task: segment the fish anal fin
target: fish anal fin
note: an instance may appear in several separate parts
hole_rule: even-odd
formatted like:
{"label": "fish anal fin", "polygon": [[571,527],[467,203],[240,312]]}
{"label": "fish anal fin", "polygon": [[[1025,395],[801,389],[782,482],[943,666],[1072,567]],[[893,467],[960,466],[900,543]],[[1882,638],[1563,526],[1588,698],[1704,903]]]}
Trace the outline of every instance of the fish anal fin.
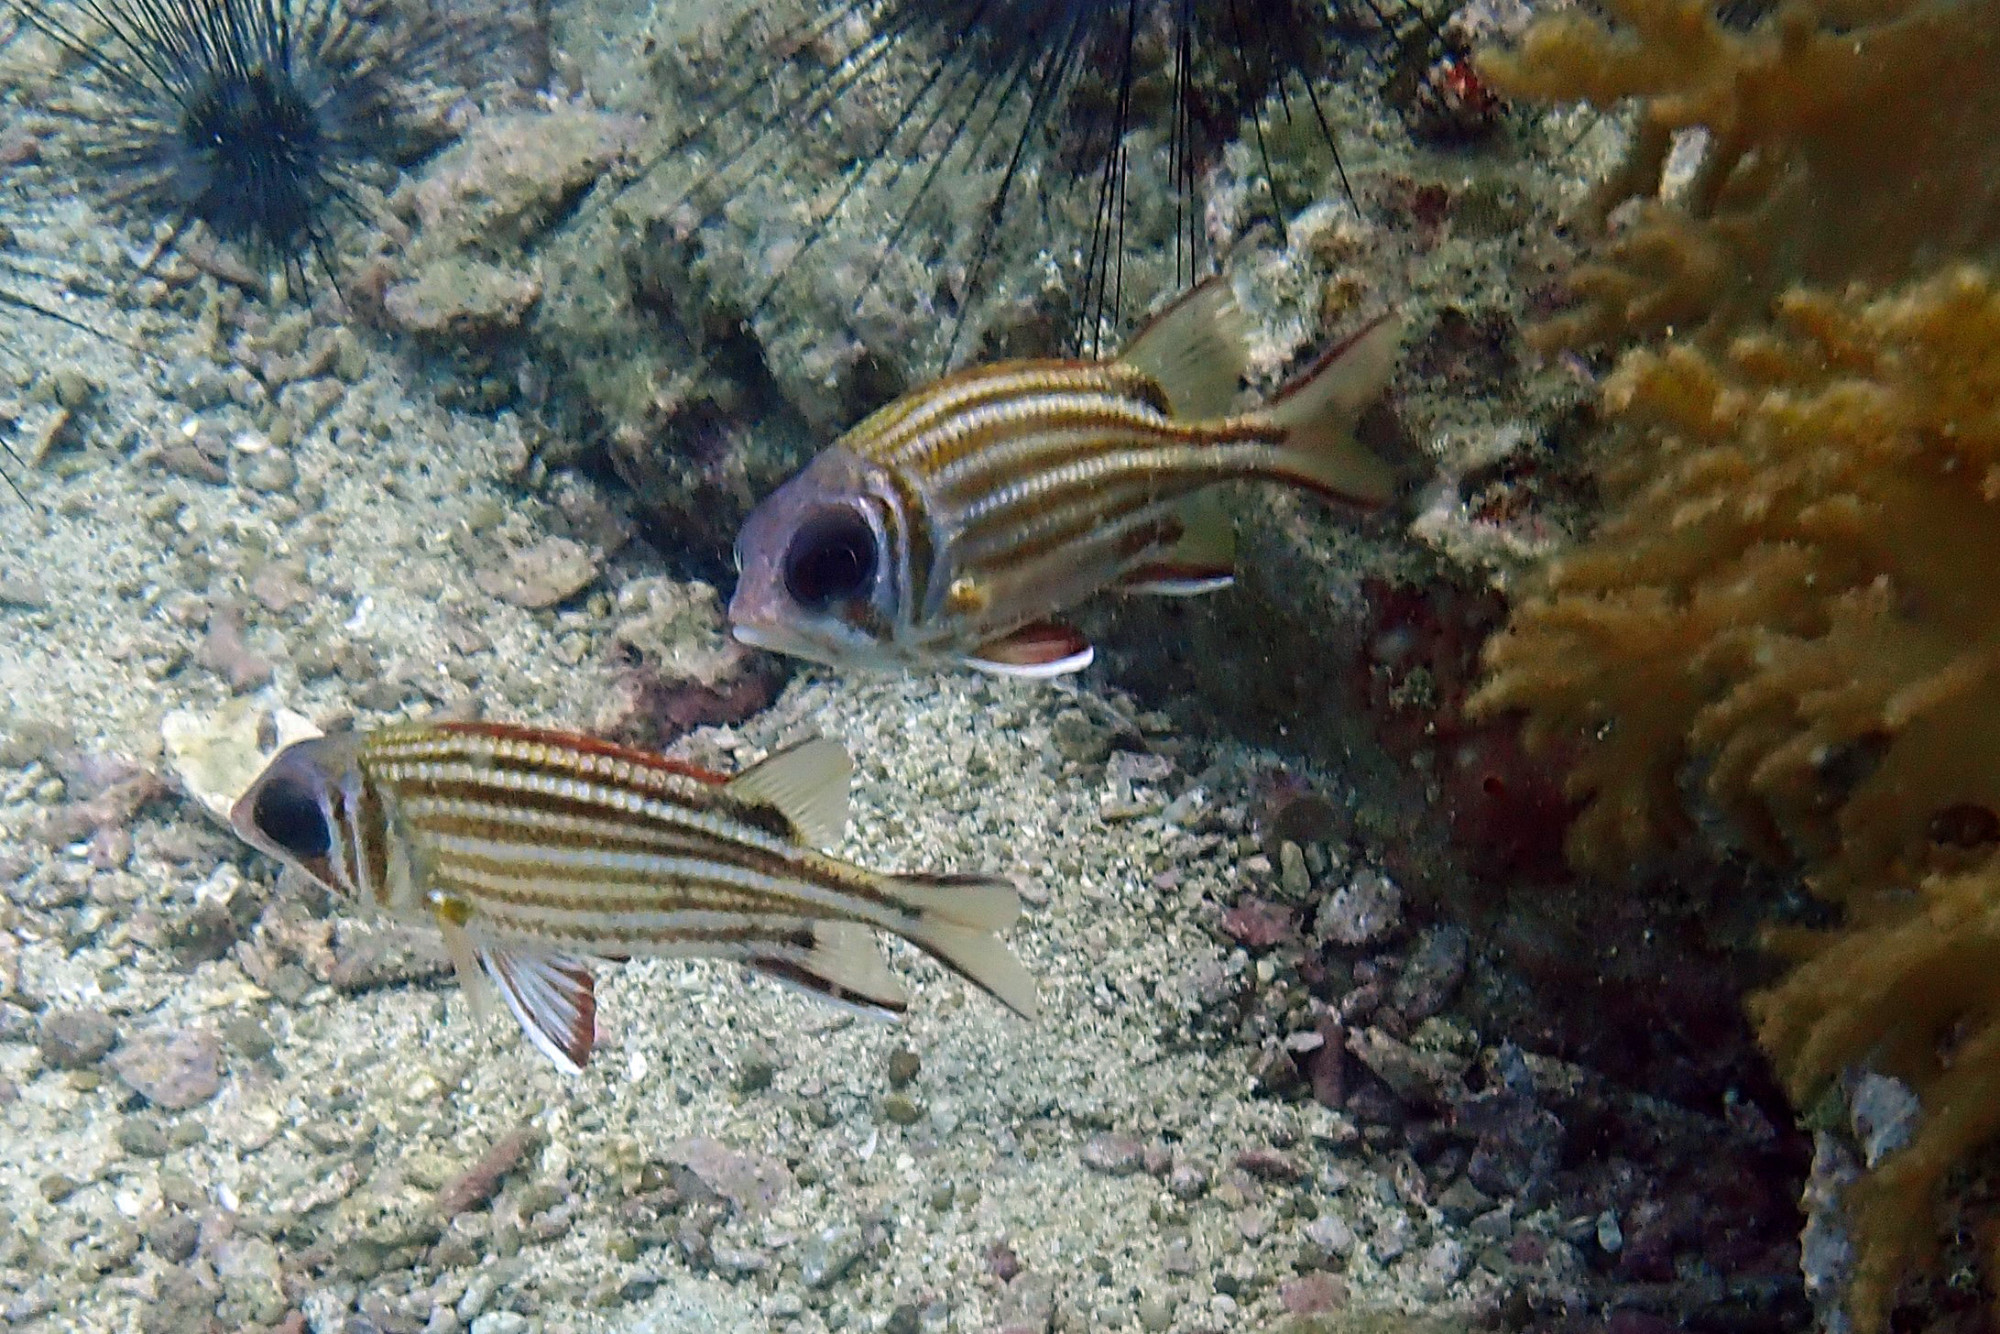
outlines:
{"label": "fish anal fin", "polygon": [[1020,628],[965,655],[963,661],[970,667],[996,675],[1036,679],[1052,677],[1078,671],[1089,665],[1094,656],[1094,649],[1075,628],[1055,622],[1037,622]]}
{"label": "fish anal fin", "polygon": [[1227,279],[1217,275],[1191,289],[1152,318],[1129,342],[1117,360],[1149,376],[1167,395],[1174,417],[1188,421],[1224,415],[1239,389],[1245,367],[1246,321]]}
{"label": "fish anal fin", "polygon": [[751,965],[768,976],[821,998],[879,1016],[897,1017],[907,1010],[907,995],[882,958],[870,931],[857,923],[821,922],[814,927],[812,948],[804,954],[752,958]]}
{"label": "fish anal fin", "polygon": [[1285,431],[1283,476],[1294,483],[1334,498],[1367,505],[1385,504],[1397,491],[1395,471],[1356,440],[1352,431],[1363,410],[1385,390],[1400,351],[1402,324],[1395,316],[1386,314],[1326,349],[1312,365],[1287,385],[1257,415]]}
{"label": "fish anal fin", "polygon": [[845,833],[852,762],[840,742],[817,736],[774,753],[732,778],[725,789],[733,797],[778,810],[803,843],[824,849],[838,843]]}
{"label": "fish anal fin", "polygon": [[1235,529],[1218,490],[1211,488],[1192,495],[1178,505],[1179,537],[1169,549],[1124,574],[1117,585],[1124,592],[1187,596],[1214,591],[1233,584],[1236,552]]}
{"label": "fish anal fin", "polygon": [[1117,588],[1124,593],[1169,596],[1196,596],[1229,587],[1236,581],[1232,567],[1186,567],[1164,562],[1156,562],[1130,570],[1120,579]]}
{"label": "fish anal fin", "polygon": [[531,1042],[562,1070],[579,1075],[593,1051],[596,1036],[594,978],[586,963],[573,957],[526,948],[514,948],[488,942],[478,945],[479,962]]}

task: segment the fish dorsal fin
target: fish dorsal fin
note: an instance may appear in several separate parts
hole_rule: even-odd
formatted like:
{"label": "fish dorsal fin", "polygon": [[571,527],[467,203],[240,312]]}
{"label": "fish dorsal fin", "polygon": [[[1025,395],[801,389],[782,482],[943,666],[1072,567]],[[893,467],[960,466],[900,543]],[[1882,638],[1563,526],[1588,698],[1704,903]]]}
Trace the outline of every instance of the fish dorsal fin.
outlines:
{"label": "fish dorsal fin", "polygon": [[848,790],[853,763],[840,742],[817,736],[774,753],[738,774],[725,787],[730,795],[751,803],[768,806],[782,814],[801,842],[819,849],[837,844],[844,835],[848,809]]}
{"label": "fish dorsal fin", "polygon": [[595,1031],[594,977],[584,962],[566,955],[486,943],[478,947],[479,960],[501,997],[533,1044],[567,1074],[580,1074],[594,1048]]}
{"label": "fish dorsal fin", "polygon": [[1227,279],[1217,275],[1190,290],[1151,319],[1127,345],[1117,360],[1150,376],[1167,395],[1175,418],[1193,420],[1223,416],[1236,396],[1245,369],[1246,321]]}
{"label": "fish dorsal fin", "polygon": [[752,965],[770,977],[818,997],[880,1017],[896,1017],[907,1009],[907,995],[882,958],[871,933],[860,924],[845,922],[821,922],[813,928],[813,947],[802,956],[753,958]]}
{"label": "fish dorsal fin", "polygon": [[1037,622],[1020,628],[963,656],[965,665],[993,675],[1034,679],[1048,678],[1082,670],[1094,659],[1094,649],[1074,627],[1054,622]]}

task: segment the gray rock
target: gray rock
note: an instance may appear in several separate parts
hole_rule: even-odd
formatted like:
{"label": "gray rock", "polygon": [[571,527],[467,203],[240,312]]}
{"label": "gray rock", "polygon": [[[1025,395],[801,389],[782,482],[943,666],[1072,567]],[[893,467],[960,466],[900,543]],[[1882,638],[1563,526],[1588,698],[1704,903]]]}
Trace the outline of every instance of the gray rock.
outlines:
{"label": "gray rock", "polygon": [[809,1237],[800,1247],[801,1279],[807,1287],[815,1289],[825,1288],[840,1279],[858,1262],[865,1250],[864,1236],[860,1228],[849,1225],[832,1225]]}
{"label": "gray rock", "polygon": [[1316,920],[1316,932],[1321,938],[1351,947],[1369,944],[1387,936],[1402,923],[1402,898],[1400,890],[1387,876],[1371,868],[1364,868],[1325,898]]}
{"label": "gray rock", "polygon": [[170,1264],[180,1264],[192,1255],[199,1241],[199,1224],[192,1215],[176,1212],[162,1217],[147,1228],[144,1235],[147,1246],[160,1258]]}
{"label": "gray rock", "polygon": [[1458,1086],[1464,1063],[1442,1053],[1415,1049],[1377,1028],[1372,1027],[1349,1032],[1348,1048],[1405,1103],[1436,1104],[1443,1103]]}
{"label": "gray rock", "polygon": [[1126,1176],[1138,1172],[1144,1164],[1144,1148],[1136,1139],[1107,1132],[1099,1132],[1088,1139],[1080,1152],[1081,1161],[1090,1170],[1113,1176]]}
{"label": "gray rock", "polygon": [[1469,957],[1469,937],[1461,927],[1445,924],[1425,931],[1392,989],[1391,1002],[1412,1024],[1437,1014],[1450,1001],[1463,980]]}
{"label": "gray rock", "polygon": [[112,1067],[122,1081],[157,1106],[171,1110],[184,1110],[204,1103],[215,1094],[220,1085],[221,1063],[219,1044],[213,1034],[199,1031],[170,1032],[159,1030],[133,1038],[112,1059]]}
{"label": "gray rock", "polygon": [[686,1167],[700,1182],[748,1215],[766,1211],[792,1185],[792,1175],[784,1163],[773,1158],[732,1149],[711,1138],[697,1137],[678,1142],[665,1152],[665,1161]]}
{"label": "gray rock", "polygon": [[118,1033],[115,1023],[107,1014],[96,1010],[67,1010],[53,1012],[42,1019],[39,1032],[39,1045],[42,1058],[49,1066],[60,1069],[81,1069],[95,1064],[111,1051],[117,1041]]}

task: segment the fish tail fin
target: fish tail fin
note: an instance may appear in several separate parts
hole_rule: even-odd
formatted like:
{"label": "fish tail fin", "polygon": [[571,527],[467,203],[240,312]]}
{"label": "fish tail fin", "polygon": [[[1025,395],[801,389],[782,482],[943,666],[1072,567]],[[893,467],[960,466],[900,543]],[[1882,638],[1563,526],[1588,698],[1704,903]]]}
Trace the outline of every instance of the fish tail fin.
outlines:
{"label": "fish tail fin", "polygon": [[1019,891],[1012,881],[991,876],[914,874],[885,877],[887,889],[900,901],[920,914],[918,925],[905,933],[907,939],[990,994],[1025,1019],[1034,1019],[1039,1011],[1035,980],[996,933],[1013,925],[1020,915]]}
{"label": "fish tail fin", "polygon": [[1327,348],[1307,370],[1288,384],[1259,414],[1286,431],[1281,471],[1288,480],[1339,499],[1370,505],[1386,503],[1396,492],[1395,471],[1356,440],[1352,430],[1362,411],[1384,391],[1398,357],[1403,326],[1395,316],[1386,313],[1355,333]]}
{"label": "fish tail fin", "polygon": [[1238,391],[1246,363],[1247,323],[1227,280],[1218,275],[1194,287],[1152,318],[1125,347],[1117,360],[1148,375],[1166,394],[1176,419],[1195,420],[1224,415]]}

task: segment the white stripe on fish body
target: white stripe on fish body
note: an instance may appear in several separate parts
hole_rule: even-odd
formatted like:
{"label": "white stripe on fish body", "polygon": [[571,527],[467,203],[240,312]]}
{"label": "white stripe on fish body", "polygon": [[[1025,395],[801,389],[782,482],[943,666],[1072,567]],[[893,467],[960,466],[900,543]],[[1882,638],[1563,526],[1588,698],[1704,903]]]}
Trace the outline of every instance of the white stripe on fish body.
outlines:
{"label": "white stripe on fish body", "polygon": [[1165,396],[1142,372],[1111,364],[1033,362],[1002,363],[963,372],[936,384],[902,407],[894,418],[865,420],[843,439],[855,453],[891,467],[922,470],[936,463],[933,456],[962,441],[975,425],[989,425],[998,415],[1019,414],[1025,406],[1055,398],[1164,405]]}
{"label": "white stripe on fish body", "polygon": [[532,896],[545,906],[570,912],[635,911],[605,907],[605,902],[651,901],[646,911],[669,912],[681,909],[781,913],[800,920],[834,918],[865,921],[893,928],[911,927],[916,918],[875,898],[800,876],[778,876],[754,867],[730,865],[704,854],[674,857],[651,854],[609,854],[587,851],[569,855],[538,846],[426,835],[424,841],[435,849],[437,875],[476,886],[484,898],[508,903]]}
{"label": "white stripe on fish body", "polygon": [[[392,849],[414,844],[432,859],[431,878],[465,879],[469,860],[493,867],[515,867],[550,893],[568,898],[567,912],[591,913],[588,886],[616,883],[623,898],[642,894],[671,909],[680,901],[731,892],[762,911],[790,914],[797,921],[832,918],[859,921],[891,930],[910,930],[916,919],[876,890],[868,878],[792,840],[734,819],[608,786],[554,776],[453,764],[410,765],[415,773],[384,774],[391,792],[417,786],[419,793],[393,799],[404,837],[391,840]],[[607,816],[548,810],[521,803],[522,796],[609,808]],[[426,909],[428,888],[411,877],[393,905],[404,912]],[[435,792],[439,788],[494,792],[493,800]],[[597,846],[574,847],[557,840],[588,838]],[[625,850],[606,849],[604,843],[625,844]]]}

